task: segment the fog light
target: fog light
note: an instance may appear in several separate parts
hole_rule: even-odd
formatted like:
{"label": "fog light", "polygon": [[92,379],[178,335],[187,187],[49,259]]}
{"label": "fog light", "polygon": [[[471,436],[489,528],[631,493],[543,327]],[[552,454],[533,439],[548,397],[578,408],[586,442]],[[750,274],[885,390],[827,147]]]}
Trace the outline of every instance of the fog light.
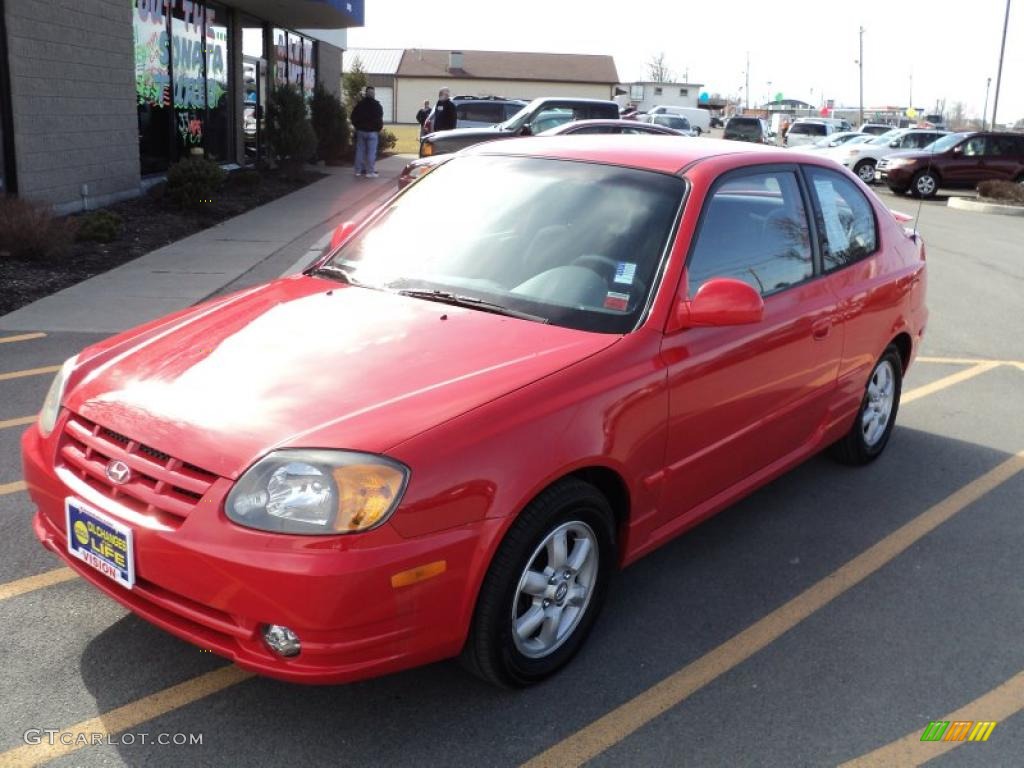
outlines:
{"label": "fog light", "polygon": [[283,657],[294,657],[300,653],[301,645],[299,638],[291,629],[280,625],[264,625],[262,632],[265,644],[275,653]]}

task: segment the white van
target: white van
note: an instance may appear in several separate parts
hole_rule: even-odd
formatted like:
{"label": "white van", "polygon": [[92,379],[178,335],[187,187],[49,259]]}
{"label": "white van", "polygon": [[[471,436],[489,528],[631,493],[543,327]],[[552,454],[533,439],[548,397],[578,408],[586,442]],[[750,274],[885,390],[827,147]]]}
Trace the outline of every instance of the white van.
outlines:
{"label": "white van", "polygon": [[686,117],[689,121],[693,130],[699,135],[710,130],[710,111],[698,108],[660,105],[652,108],[646,113],[651,115],[662,114],[672,114]]}

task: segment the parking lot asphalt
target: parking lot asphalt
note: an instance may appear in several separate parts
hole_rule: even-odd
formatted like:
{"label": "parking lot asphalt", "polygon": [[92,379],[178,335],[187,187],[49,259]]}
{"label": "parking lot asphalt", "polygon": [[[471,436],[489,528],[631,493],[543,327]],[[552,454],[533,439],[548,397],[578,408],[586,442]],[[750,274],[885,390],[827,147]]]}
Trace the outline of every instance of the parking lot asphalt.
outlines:
{"label": "parking lot asphalt", "polygon": [[[617,575],[601,620],[578,658],[554,680],[522,692],[486,688],[451,661],[346,687],[301,687],[252,677],[136,618],[61,567],[30,533],[31,504],[21,485],[18,437],[45,394],[54,366],[99,336],[63,333],[0,336],[0,622],[5,649],[0,688],[0,767],[45,764],[57,766],[294,765],[329,763],[340,766],[513,765],[676,766],[965,765],[1020,766],[1024,751],[1024,531],[1024,300],[1023,221],[947,209],[941,200],[921,205],[920,228],[928,243],[930,324],[921,358],[909,372],[893,441],[879,462],[854,470],[817,457]],[[986,742],[921,742],[920,736],[930,721],[997,721]],[[71,745],[26,744],[25,732],[66,729]],[[163,734],[201,735],[202,745],[154,745]],[[889,206],[916,215],[918,202],[879,193]]]}

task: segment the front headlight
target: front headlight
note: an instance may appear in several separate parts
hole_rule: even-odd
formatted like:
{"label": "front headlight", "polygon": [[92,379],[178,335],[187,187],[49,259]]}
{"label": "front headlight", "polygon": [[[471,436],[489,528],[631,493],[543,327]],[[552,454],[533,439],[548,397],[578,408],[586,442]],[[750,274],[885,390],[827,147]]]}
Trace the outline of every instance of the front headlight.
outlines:
{"label": "front headlight", "polygon": [[75,366],[77,359],[77,355],[70,358],[63,364],[53,380],[45,398],[38,419],[38,429],[45,438],[52,433],[61,408],[68,376]]}
{"label": "front headlight", "polygon": [[383,523],[399,504],[409,478],[409,470],[402,464],[377,455],[346,451],[289,449],[271,452],[245,472],[228,495],[224,511],[230,519],[241,525],[262,530],[305,535],[331,535],[369,530]]}
{"label": "front headlight", "polygon": [[887,165],[888,168],[901,167],[913,164],[915,162],[914,159],[908,158],[892,158],[888,160]]}

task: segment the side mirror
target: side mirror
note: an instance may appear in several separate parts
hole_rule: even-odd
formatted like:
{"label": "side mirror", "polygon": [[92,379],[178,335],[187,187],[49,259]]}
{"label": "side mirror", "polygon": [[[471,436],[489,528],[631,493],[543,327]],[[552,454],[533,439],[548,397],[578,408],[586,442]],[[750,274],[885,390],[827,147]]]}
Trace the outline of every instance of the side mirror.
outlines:
{"label": "side mirror", "polygon": [[761,296],[753,287],[739,280],[728,278],[715,278],[703,284],[691,301],[682,299],[678,301],[672,325],[674,329],[693,327],[726,326],[749,324],[760,322],[763,316],[764,304]]}
{"label": "side mirror", "polygon": [[963,145],[959,145],[953,148],[953,153],[956,154],[963,154],[964,150],[964,149]]}
{"label": "side mirror", "polygon": [[357,227],[356,221],[347,221],[337,226],[333,233],[328,250],[332,251],[336,249],[346,242]]}
{"label": "side mirror", "polygon": [[897,139],[890,141],[889,146],[893,148],[896,148],[900,147],[900,140],[898,139]]}
{"label": "side mirror", "polygon": [[532,130],[530,125],[526,124],[519,130],[519,135],[524,136],[532,136]]}

